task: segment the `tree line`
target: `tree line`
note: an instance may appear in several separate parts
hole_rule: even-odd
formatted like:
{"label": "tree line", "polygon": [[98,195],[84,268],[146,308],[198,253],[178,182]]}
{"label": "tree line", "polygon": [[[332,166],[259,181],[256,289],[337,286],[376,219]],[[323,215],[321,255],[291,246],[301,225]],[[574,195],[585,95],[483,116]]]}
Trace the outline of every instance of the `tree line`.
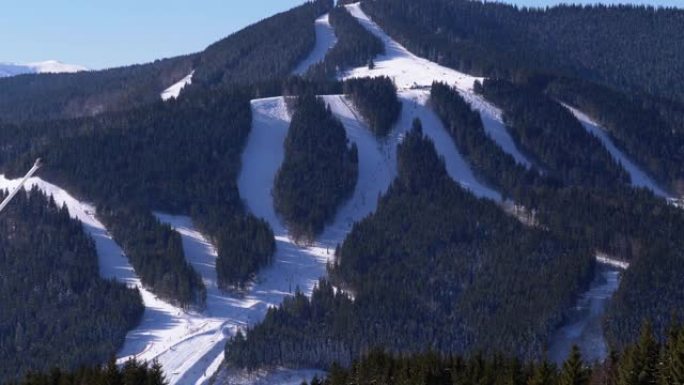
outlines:
{"label": "tree line", "polygon": [[335,46],[330,49],[322,62],[312,66],[305,75],[310,78],[323,80],[337,77],[347,69],[362,66],[372,66],[374,58],[379,55],[385,53],[384,43],[377,37],[367,30],[342,6],[338,6],[329,11],[329,21],[334,29],[337,40]]}
{"label": "tree line", "polygon": [[[42,177],[60,186],[76,196],[110,208],[138,214],[148,220],[139,220],[152,226],[151,211],[159,211],[190,216],[218,249],[219,285],[225,288],[244,286],[260,268],[268,264],[275,248],[272,232],[265,222],[250,215],[245,210],[237,189],[237,178],[240,168],[240,159],[251,125],[250,93],[241,89],[208,91],[184,96],[172,102],[161,102],[122,113],[105,113],[97,117],[0,127],[0,136],[9,144],[2,150],[3,168],[11,176],[20,176],[33,158],[42,157],[49,166],[42,171]],[[179,264],[166,267],[174,274],[185,271],[185,257],[167,261]],[[172,279],[185,286],[193,288],[192,273]],[[153,269],[139,272],[144,282],[157,281],[144,275]],[[166,232],[160,229],[148,232],[147,236],[160,236]],[[122,231],[114,235],[134,237],[134,232]],[[117,243],[126,244],[132,241],[116,237]],[[163,236],[154,242],[163,245]],[[175,299],[184,303],[188,297]]]}
{"label": "tree line", "polygon": [[622,283],[609,308],[605,330],[611,345],[622,347],[634,338],[642,321],[647,318],[652,321],[657,335],[662,337],[672,314],[683,315],[684,300],[676,282],[684,272],[682,265],[684,261],[683,246],[679,236],[684,230],[684,213],[648,191],[627,186],[616,186],[608,190],[586,186],[574,186],[552,180],[535,168],[525,171],[488,136],[483,131],[474,113],[456,90],[445,85],[435,84],[432,93],[431,104],[450,131],[455,144],[482,177],[500,188],[503,194],[522,206],[534,217],[536,222],[558,236],[632,262],[629,270],[624,273]]}
{"label": "tree line", "polygon": [[479,354],[468,357],[440,355],[434,352],[406,355],[393,355],[381,350],[373,350],[356,360],[348,369],[335,365],[324,379],[315,378],[307,384],[314,385],[372,385],[376,384],[419,385],[485,384],[498,385],[581,385],[601,384],[610,385],[679,384],[684,383],[684,329],[675,326],[671,328],[667,338],[663,343],[657,341],[646,324],[637,342],[632,343],[621,353],[614,352],[606,362],[597,364],[585,362],[579,350],[575,346],[567,359],[559,367],[544,360],[527,362],[500,355],[486,356]]}
{"label": "tree line", "polygon": [[332,113],[329,106],[321,99],[312,94],[306,94],[297,98],[295,108],[285,142],[285,158],[274,182],[274,202],[276,210],[282,215],[295,239],[311,242],[323,229],[325,224],[333,219],[339,205],[353,193],[358,175],[358,151],[355,144],[350,145],[343,125]]}
{"label": "tree line", "polygon": [[[80,222],[70,218],[67,207],[61,207],[37,190],[21,191],[0,215],[0,310],[0,382],[5,383],[22,377],[30,371],[44,371],[56,366],[72,370],[81,365],[94,365],[103,362],[121,347],[127,332],[139,322],[144,310],[141,297],[137,290],[129,289],[123,284],[100,278],[97,255],[93,241],[84,231]],[[2,191],[0,196],[3,200],[8,194]]]}
{"label": "tree line", "polygon": [[397,90],[392,80],[388,77],[347,79],[343,86],[344,93],[352,102],[356,108],[367,122],[372,131],[379,137],[385,137],[391,130],[399,118],[402,106],[397,96]]}
{"label": "tree line", "polygon": [[395,353],[415,352],[430,349],[446,354],[505,351],[520,357],[539,357],[543,352],[549,333],[558,324],[580,290],[588,284],[593,274],[594,261],[591,249],[542,229],[527,227],[505,213],[494,202],[476,198],[448,177],[443,160],[439,158],[431,141],[422,134],[419,122],[401,143],[398,154],[399,176],[380,200],[377,211],[356,225],[336,252],[336,261],[329,269],[330,281],[321,281],[310,299],[300,293],[285,300],[280,307],[269,310],[263,322],[232,339],[226,346],[226,359],[229,364],[250,368],[274,366],[330,368],[335,362],[345,367],[372,347],[381,347]]}

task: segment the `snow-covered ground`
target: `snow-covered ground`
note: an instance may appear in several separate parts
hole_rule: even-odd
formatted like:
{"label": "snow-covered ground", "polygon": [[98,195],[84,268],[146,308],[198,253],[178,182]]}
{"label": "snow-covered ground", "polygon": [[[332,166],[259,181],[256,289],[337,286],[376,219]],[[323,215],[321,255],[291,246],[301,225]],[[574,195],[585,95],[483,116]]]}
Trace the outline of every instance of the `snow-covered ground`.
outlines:
{"label": "snow-covered ground", "polygon": [[[59,205],[66,205],[72,217],[82,222],[84,229],[93,239],[97,250],[100,273],[103,278],[112,278],[124,283],[131,287],[136,287],[140,290],[145,308],[143,319],[137,327],[128,333],[123,347],[118,356],[123,358],[133,356],[147,360],[156,358],[158,354],[173,345],[180,339],[191,333],[196,326],[192,321],[192,317],[185,313],[180,309],[158,298],[148,290],[144,288],[131,265],[121,249],[113,240],[102,223],[95,216],[95,207],[76,199],[59,187],[44,181],[36,176],[28,180],[25,186],[28,190],[35,186],[48,195],[52,196]],[[9,180],[0,174],[0,188],[11,189],[18,184],[19,180]]]}
{"label": "snow-covered ground", "polygon": [[581,295],[567,320],[551,337],[549,343],[548,358],[553,362],[560,364],[564,361],[573,345],[578,345],[583,353],[583,359],[589,362],[599,361],[607,357],[608,351],[607,344],[604,337],[602,324],[606,306],[619,286],[621,275],[620,270],[610,266],[598,266],[595,277],[588,290]]}
{"label": "snow-covered ground", "polygon": [[162,92],[160,96],[162,100],[166,101],[170,99],[174,99],[178,97],[183,88],[184,88],[188,85],[192,84],[192,78],[194,74],[194,70],[192,72],[176,83],[172,85],[168,88]]}
{"label": "snow-covered ground", "polygon": [[398,92],[403,105],[400,119],[398,123],[399,127],[411,127],[413,121],[416,117],[421,120],[424,134],[431,138],[439,155],[444,158],[447,171],[451,178],[465,188],[473,192],[476,196],[488,198],[498,202],[503,201],[500,193],[478,181],[469,165],[459,151],[454,142],[439,118],[427,105],[429,94],[426,90],[406,90]]}
{"label": "snow-covered ground", "polygon": [[666,198],[670,198],[670,195],[664,190],[643,170],[637,165],[624,153],[615,145],[606,130],[588,116],[575,108],[565,105],[580,122],[587,131],[597,137],[615,160],[620,163],[630,176],[632,185],[638,187],[643,187],[648,189],[657,195]]}
{"label": "snow-covered ground", "polygon": [[392,78],[399,90],[403,92],[423,90],[427,94],[435,80],[457,88],[462,97],[476,110],[480,113],[486,132],[503,150],[513,156],[517,162],[529,168],[532,164],[517,147],[504,124],[501,111],[483,98],[473,92],[473,86],[476,81],[482,81],[484,78],[469,75],[416,56],[389,36],[374,22],[362,10],[359,3],[346,6],[348,11],[368,30],[380,39],[385,45],[385,53],[375,58],[375,66],[372,70],[367,67],[360,67],[345,72],[341,78],[373,77],[386,76]]}
{"label": "snow-covered ground", "polygon": [[65,64],[54,60],[49,60],[47,61],[23,64],[9,63],[0,63],[0,78],[5,77],[14,76],[22,74],[43,73],[72,73],[82,71],[87,71],[86,67],[78,65]]}
{"label": "snow-covered ground", "polygon": [[316,41],[313,49],[310,53],[307,58],[300,62],[293,72],[296,75],[304,75],[310,67],[322,61],[330,49],[336,44],[337,40],[334,30],[329,21],[329,14],[325,14],[317,19],[315,22],[315,29]]}

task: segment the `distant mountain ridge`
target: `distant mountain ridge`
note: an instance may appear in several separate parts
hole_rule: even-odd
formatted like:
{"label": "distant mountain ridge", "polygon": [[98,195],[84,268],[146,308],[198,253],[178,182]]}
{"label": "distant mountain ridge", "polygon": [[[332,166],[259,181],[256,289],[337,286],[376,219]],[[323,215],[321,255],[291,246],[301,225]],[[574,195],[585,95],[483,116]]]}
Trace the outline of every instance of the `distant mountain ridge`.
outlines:
{"label": "distant mountain ridge", "polygon": [[23,74],[44,73],[71,73],[89,70],[82,65],[66,64],[56,60],[48,60],[46,61],[23,64],[11,63],[0,63],[0,78],[14,76]]}

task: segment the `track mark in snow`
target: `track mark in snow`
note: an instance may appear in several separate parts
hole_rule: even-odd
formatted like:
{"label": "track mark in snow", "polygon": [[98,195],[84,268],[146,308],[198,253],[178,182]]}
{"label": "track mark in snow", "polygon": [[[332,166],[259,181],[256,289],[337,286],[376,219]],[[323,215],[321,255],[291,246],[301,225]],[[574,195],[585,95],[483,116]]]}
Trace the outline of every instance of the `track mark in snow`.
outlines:
{"label": "track mark in snow", "polygon": [[649,189],[655,194],[662,197],[667,198],[671,197],[668,193],[658,186],[658,184],[643,170],[637,165],[629,159],[629,157],[618,148],[613,142],[606,130],[588,116],[580,111],[568,105],[564,105],[580,122],[587,131],[597,137],[615,160],[627,171],[630,176],[632,185],[638,187],[643,187]]}
{"label": "track mark in snow", "polygon": [[192,72],[178,82],[172,85],[161,93],[161,99],[164,101],[177,98],[184,87],[188,85],[192,84],[192,78],[194,74],[194,70]]}
{"label": "track mark in snow", "polygon": [[304,75],[309,69],[312,66],[323,61],[329,50],[333,48],[337,41],[334,30],[329,21],[329,14],[326,14],[315,20],[315,45],[309,55],[297,66],[293,72],[296,75]]}

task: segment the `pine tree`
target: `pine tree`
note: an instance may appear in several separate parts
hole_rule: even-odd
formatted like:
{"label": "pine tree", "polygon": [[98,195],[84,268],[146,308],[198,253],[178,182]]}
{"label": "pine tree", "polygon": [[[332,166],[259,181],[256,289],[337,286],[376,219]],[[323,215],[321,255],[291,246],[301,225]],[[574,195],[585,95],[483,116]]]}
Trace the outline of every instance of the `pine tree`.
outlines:
{"label": "pine tree", "polygon": [[557,374],[555,366],[551,364],[545,359],[538,365],[536,365],[532,374],[528,381],[528,385],[554,385],[556,381]]}
{"label": "pine tree", "polygon": [[559,380],[559,385],[588,385],[590,372],[586,367],[582,359],[581,352],[577,346],[573,346],[570,355],[563,365]]}

